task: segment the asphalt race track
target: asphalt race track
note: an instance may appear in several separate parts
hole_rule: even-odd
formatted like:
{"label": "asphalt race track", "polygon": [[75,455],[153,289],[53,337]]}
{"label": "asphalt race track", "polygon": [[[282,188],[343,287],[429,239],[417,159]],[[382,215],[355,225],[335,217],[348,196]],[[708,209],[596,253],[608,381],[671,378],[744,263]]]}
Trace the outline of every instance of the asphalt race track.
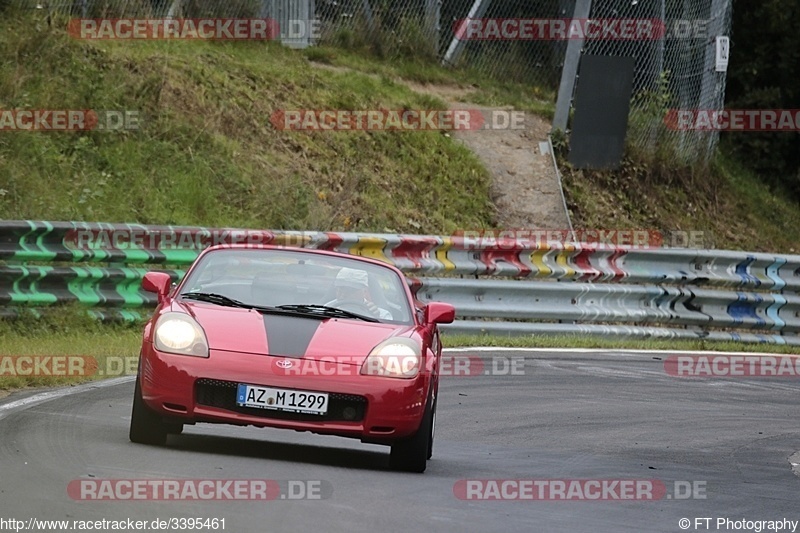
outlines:
{"label": "asphalt race track", "polygon": [[[688,531],[755,531],[717,526],[717,518],[736,520],[800,520],[800,482],[788,459],[800,449],[800,383],[794,378],[678,378],[667,375],[661,354],[495,351],[480,354],[524,359],[524,375],[443,376],[440,392],[434,453],[425,475],[396,473],[388,470],[388,449],[351,440],[285,431],[221,426],[187,426],[183,435],[171,436],[166,448],[130,444],[127,434],[133,388],[130,377],[56,392],[44,399],[29,392],[16,394],[0,402],[0,519],[147,520],[188,517],[225,519],[225,532],[482,532],[501,531],[604,532],[679,531],[682,517],[692,521]],[[71,481],[87,479],[104,480],[218,479],[225,480],[262,479],[281,481],[282,491],[290,480],[319,482],[305,487],[322,487],[315,499],[254,501],[80,501],[66,491]],[[613,499],[493,501],[458,499],[453,488],[467,480],[510,480],[575,480],[655,480],[667,489],[659,499],[623,501]],[[712,518],[707,529],[695,518]]]}

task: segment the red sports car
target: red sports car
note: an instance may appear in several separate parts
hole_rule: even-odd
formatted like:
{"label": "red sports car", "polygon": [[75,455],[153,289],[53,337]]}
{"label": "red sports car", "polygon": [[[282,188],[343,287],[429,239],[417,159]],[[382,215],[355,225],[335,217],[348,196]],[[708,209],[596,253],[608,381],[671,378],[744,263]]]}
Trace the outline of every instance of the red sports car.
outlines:
{"label": "red sports car", "polygon": [[437,324],[453,322],[456,310],[449,304],[416,302],[401,271],[380,261],[326,251],[248,245],[211,247],[201,254],[175,289],[166,273],[151,272],[145,276],[142,288],[158,294],[159,306],[145,327],[130,426],[130,439],[136,443],[165,444],[168,433],[179,434],[185,425],[201,422],[272,427],[357,438],[363,442],[391,445],[390,464],[397,470],[423,472],[432,453],[441,348]]}

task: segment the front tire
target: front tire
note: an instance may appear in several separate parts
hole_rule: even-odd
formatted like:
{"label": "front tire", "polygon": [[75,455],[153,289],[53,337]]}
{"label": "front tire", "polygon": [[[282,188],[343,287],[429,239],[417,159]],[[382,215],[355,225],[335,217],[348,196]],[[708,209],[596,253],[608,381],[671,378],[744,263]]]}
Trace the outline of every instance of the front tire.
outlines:
{"label": "front tire", "polygon": [[184,423],[174,422],[165,424],[166,433],[170,435],[179,435],[183,433],[184,427]]}
{"label": "front tire", "polygon": [[392,469],[400,471],[422,473],[426,470],[427,462],[431,455],[435,412],[433,401],[429,400],[421,425],[413,436],[396,442],[391,446],[390,465]]}
{"label": "front tire", "polygon": [[435,435],[436,411],[436,405],[434,401],[434,403],[431,424],[430,436],[428,448],[427,459],[430,460],[433,454],[433,446]]}
{"label": "front tire", "polygon": [[141,388],[139,378],[137,377],[135,388],[132,410],[129,437],[130,441],[141,444],[156,445],[162,445],[166,444],[167,435],[170,428],[164,423],[159,415],[151,410],[145,403],[142,396]]}

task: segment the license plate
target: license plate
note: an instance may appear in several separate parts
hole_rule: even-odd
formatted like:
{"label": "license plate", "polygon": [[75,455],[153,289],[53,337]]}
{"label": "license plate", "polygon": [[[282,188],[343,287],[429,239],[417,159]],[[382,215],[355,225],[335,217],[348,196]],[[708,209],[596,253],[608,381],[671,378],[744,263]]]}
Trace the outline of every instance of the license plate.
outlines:
{"label": "license plate", "polygon": [[309,414],[323,415],[327,413],[329,396],[327,393],[312,392],[239,384],[237,392],[237,406],[285,411]]}

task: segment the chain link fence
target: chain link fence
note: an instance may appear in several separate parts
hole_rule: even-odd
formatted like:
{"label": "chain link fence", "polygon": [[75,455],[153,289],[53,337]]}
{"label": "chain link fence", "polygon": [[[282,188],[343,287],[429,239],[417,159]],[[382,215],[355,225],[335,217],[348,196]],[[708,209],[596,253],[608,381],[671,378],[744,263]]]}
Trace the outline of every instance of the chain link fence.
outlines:
{"label": "chain link fence", "polygon": [[[274,1],[266,0],[0,0],[0,8],[5,4],[18,9],[29,9],[46,10],[78,17],[98,18],[105,17],[119,18],[136,17],[160,18],[169,17],[185,17],[198,18],[211,17],[230,18],[269,17]],[[298,4],[302,2],[285,0],[281,3]]]}
{"label": "chain link fence", "polygon": [[696,110],[722,110],[725,102],[726,73],[716,71],[716,36],[730,36],[732,21],[731,0],[661,0],[648,2],[597,0],[592,4],[592,18],[618,18],[655,19],[664,21],[665,38],[639,41],[586,41],[585,54],[635,57],[635,69],[628,138],[633,145],[650,151],[668,147],[670,153],[686,161],[708,160],[715,152],[718,140],[718,132],[675,131],[665,127],[664,119],[669,109]]}
{"label": "chain link fence", "polygon": [[[154,0],[0,0],[0,8],[4,3],[25,8],[47,9],[84,17],[271,17],[283,21],[295,17],[310,18],[320,23],[313,42],[351,48],[366,44],[385,58],[408,57],[428,59],[497,79],[530,84],[538,89],[537,94],[550,95],[555,102],[569,39],[498,38],[478,40],[459,39],[459,24],[466,19],[500,20],[517,19],[572,19],[577,0]],[[639,40],[587,39],[583,45],[583,54],[635,57],[635,70],[628,138],[631,145],[651,154],[663,149],[688,162],[706,161],[716,150],[718,134],[713,132],[673,131],[666,127],[664,119],[670,109],[723,109],[726,75],[715,71],[715,36],[730,34],[732,19],[732,0],[592,0],[590,15],[591,19],[655,19],[664,23],[666,36]]]}

